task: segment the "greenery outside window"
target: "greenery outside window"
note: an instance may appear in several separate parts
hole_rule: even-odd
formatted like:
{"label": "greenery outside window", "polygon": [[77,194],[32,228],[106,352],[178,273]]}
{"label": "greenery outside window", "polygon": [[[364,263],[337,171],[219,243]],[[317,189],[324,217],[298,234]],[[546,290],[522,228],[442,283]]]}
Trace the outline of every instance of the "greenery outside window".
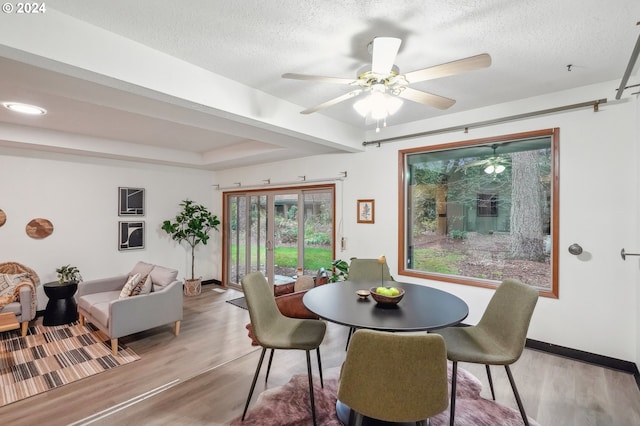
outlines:
{"label": "greenery outside window", "polygon": [[515,278],[539,289],[542,296],[558,297],[558,177],[559,129],[549,129],[539,131],[411,149],[400,151],[401,176],[400,183],[400,259],[399,274],[476,286],[495,287],[505,278]]}

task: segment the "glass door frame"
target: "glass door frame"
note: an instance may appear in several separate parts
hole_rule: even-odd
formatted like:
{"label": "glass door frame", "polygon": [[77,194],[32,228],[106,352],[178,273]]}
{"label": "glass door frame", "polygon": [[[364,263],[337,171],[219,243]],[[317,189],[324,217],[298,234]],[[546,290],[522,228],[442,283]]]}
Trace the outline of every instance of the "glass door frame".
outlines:
{"label": "glass door frame", "polygon": [[[222,245],[222,285],[240,289],[240,282],[230,282],[231,275],[229,261],[231,247],[233,243],[230,239],[232,234],[230,228],[231,224],[230,197],[245,197],[245,207],[249,212],[250,197],[261,196],[267,196],[267,227],[268,233],[265,243],[267,248],[265,269],[269,281],[273,283],[274,269],[274,263],[275,203],[276,195],[298,193],[298,205],[304,202],[304,193],[327,191],[331,197],[331,212],[332,216],[331,227],[331,252],[332,261],[335,257],[336,247],[336,184],[331,184],[282,187],[265,189],[237,190],[223,192]],[[298,263],[303,262],[305,245],[304,240],[304,208],[298,208]],[[244,239],[245,245],[250,243],[248,233]],[[250,265],[244,258],[245,270]],[[331,266],[329,262],[327,269]]]}

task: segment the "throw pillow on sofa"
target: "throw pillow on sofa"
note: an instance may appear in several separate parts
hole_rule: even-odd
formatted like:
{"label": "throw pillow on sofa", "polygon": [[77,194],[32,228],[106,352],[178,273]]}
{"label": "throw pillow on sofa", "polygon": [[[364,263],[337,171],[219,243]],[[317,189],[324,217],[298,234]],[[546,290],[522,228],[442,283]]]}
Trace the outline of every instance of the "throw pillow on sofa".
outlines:
{"label": "throw pillow on sofa", "polygon": [[153,281],[154,288],[159,287],[163,288],[170,284],[177,279],[178,271],[160,266],[156,266],[151,270],[150,275]]}
{"label": "throw pillow on sofa", "polygon": [[129,295],[130,296],[142,295],[147,294],[151,292],[152,284],[152,280],[149,274],[141,277],[139,281],[136,285],[131,291]]}
{"label": "throw pillow on sofa", "polygon": [[141,261],[138,261],[129,274],[130,276],[135,274],[138,273],[142,276],[148,275],[154,267],[155,265]]}
{"label": "throw pillow on sofa", "polygon": [[314,287],[314,281],[313,277],[305,275],[300,275],[302,276],[298,276],[296,281],[294,284],[294,292],[302,291],[310,289]]}
{"label": "throw pillow on sofa", "polygon": [[132,291],[139,282],[141,278],[141,277],[140,273],[136,273],[128,278],[128,279],[121,291],[119,298],[126,298],[130,296]]}

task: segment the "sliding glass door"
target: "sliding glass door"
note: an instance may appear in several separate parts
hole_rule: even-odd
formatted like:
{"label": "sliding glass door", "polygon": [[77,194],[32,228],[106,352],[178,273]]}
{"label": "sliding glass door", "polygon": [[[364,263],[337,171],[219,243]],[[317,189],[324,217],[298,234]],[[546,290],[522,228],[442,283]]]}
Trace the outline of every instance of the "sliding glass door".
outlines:
{"label": "sliding glass door", "polygon": [[239,285],[241,277],[250,272],[261,271],[271,283],[277,285],[294,281],[298,267],[302,267],[305,274],[313,275],[322,267],[330,269],[334,253],[334,184],[310,188],[287,188],[265,191],[230,192],[224,194],[225,209],[224,232],[224,246],[225,285]]}

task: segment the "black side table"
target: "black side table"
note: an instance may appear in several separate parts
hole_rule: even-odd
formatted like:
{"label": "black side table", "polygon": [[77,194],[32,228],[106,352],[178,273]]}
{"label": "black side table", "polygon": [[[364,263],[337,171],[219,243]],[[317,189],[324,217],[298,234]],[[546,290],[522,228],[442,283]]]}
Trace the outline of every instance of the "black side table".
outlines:
{"label": "black side table", "polygon": [[49,299],[44,313],[43,322],[43,326],[49,326],[62,325],[74,322],[78,320],[77,305],[74,296],[77,290],[78,283],[66,283],[60,284],[56,281],[43,284],[44,291]]}

